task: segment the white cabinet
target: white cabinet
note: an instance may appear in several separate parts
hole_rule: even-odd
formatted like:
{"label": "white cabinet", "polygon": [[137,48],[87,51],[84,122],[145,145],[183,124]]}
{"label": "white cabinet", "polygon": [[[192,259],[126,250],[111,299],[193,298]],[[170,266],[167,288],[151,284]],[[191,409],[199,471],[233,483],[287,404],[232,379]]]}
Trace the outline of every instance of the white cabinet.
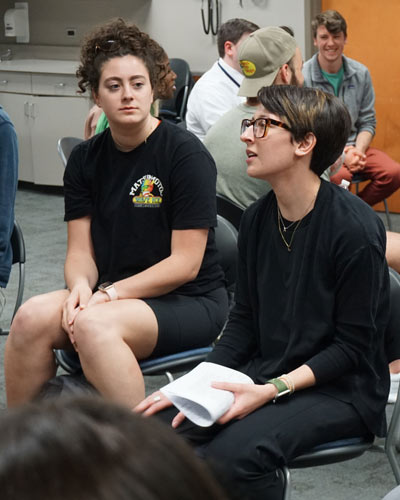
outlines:
{"label": "white cabinet", "polygon": [[83,137],[84,122],[90,107],[89,98],[76,95],[77,81],[74,75],[60,74],[1,71],[0,67],[0,103],[9,114],[16,128],[19,144],[19,180],[45,185],[61,186],[64,168],[57,152],[57,143],[59,138],[65,136]]}
{"label": "white cabinet", "polygon": [[18,137],[19,159],[19,180],[30,182],[34,182],[32,155],[31,135],[30,128],[31,121],[29,115],[29,95],[8,93],[0,93],[0,103],[8,113],[15,127]]}

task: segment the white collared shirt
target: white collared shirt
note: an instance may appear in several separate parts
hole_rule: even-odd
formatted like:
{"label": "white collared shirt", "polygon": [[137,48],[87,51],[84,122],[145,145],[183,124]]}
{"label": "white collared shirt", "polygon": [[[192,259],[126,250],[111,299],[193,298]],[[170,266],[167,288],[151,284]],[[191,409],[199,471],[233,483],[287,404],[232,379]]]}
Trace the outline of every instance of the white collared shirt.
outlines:
{"label": "white collared shirt", "polygon": [[246,99],[237,95],[241,83],[243,79],[243,74],[233,68],[220,58],[195,84],[189,96],[186,118],[186,123],[187,129],[196,135],[199,139],[203,140],[205,135],[210,127],[225,113],[245,100]]}

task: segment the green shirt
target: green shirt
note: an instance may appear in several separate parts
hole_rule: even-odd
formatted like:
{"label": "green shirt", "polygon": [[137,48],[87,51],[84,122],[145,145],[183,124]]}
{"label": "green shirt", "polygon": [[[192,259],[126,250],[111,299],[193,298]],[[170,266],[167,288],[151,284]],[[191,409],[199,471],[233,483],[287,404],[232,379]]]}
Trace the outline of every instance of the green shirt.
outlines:
{"label": "green shirt", "polygon": [[97,134],[104,131],[105,129],[109,127],[109,125],[107,117],[103,111],[102,113],[98,120],[95,131],[95,134]]}
{"label": "green shirt", "polygon": [[325,79],[333,86],[334,90],[335,96],[338,96],[339,92],[339,89],[341,85],[343,80],[344,71],[343,64],[340,69],[337,73],[329,73],[321,69],[321,71]]}

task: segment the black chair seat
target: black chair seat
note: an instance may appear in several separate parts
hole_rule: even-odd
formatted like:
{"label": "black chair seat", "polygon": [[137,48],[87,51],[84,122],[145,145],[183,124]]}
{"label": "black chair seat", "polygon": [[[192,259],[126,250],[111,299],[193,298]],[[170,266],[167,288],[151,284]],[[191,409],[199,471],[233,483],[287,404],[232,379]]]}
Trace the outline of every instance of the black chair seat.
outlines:
{"label": "black chair seat", "polygon": [[372,435],[366,437],[357,437],[339,440],[318,445],[308,452],[301,455],[292,460],[289,464],[289,468],[303,468],[329,464],[347,460],[360,456],[371,447],[374,441],[374,436]]}

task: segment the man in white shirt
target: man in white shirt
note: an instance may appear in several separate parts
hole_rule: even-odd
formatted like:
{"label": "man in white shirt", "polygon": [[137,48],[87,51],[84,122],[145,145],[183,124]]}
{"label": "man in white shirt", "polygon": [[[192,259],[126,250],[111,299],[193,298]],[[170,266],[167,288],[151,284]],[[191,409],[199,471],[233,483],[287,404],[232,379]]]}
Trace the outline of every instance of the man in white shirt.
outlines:
{"label": "man in white shirt", "polygon": [[238,51],[240,44],[253,32],[260,28],[253,23],[243,19],[236,18],[227,21],[219,28],[217,41],[220,58],[195,84],[189,96],[186,118],[187,129],[203,140],[208,129],[225,113],[242,102],[244,98],[238,96],[237,93],[243,78],[238,59]]}

